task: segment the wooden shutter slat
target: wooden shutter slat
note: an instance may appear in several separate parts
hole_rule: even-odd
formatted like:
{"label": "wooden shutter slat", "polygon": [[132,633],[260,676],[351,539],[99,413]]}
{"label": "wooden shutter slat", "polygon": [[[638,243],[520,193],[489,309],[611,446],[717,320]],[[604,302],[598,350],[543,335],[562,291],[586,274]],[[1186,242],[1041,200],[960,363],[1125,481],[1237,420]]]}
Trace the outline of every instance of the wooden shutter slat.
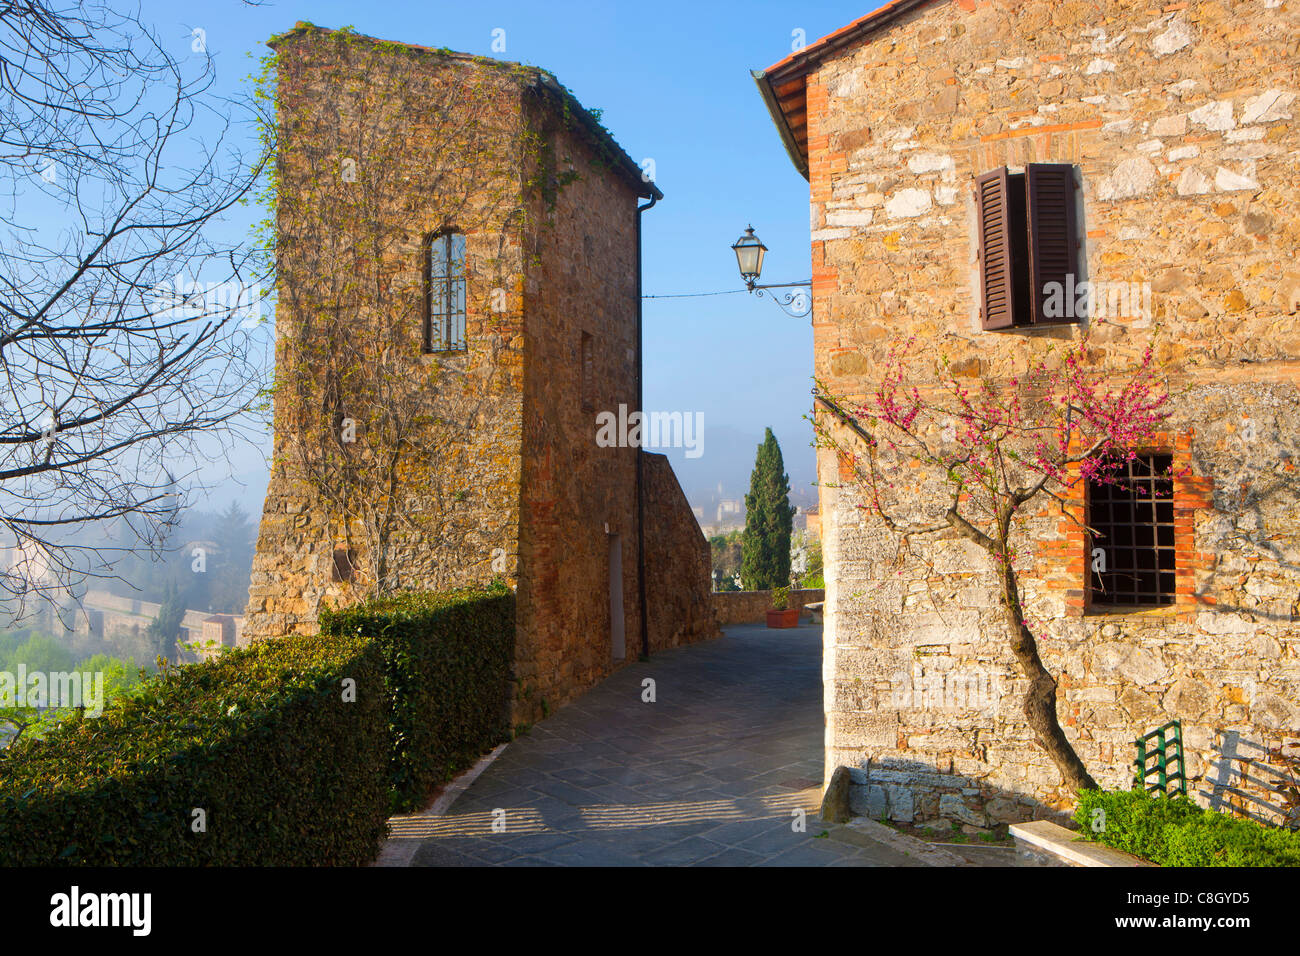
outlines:
{"label": "wooden shutter slat", "polygon": [[1029,229],[1029,252],[1031,313],[1033,322],[1049,324],[1076,322],[1083,317],[1072,315],[1068,300],[1074,296],[1065,296],[1066,306],[1062,315],[1051,317],[1044,314],[1044,305],[1047,298],[1045,287],[1051,283],[1059,283],[1063,290],[1072,290],[1078,282],[1078,248],[1074,177],[1074,167],[1069,164],[1028,164],[1026,168],[1026,192]]}
{"label": "wooden shutter slat", "polygon": [[980,319],[982,328],[989,331],[1014,326],[1013,268],[1007,199],[1009,187],[1008,169],[1004,166],[980,176],[976,181],[977,208],[979,217],[978,230],[979,265],[981,284]]}

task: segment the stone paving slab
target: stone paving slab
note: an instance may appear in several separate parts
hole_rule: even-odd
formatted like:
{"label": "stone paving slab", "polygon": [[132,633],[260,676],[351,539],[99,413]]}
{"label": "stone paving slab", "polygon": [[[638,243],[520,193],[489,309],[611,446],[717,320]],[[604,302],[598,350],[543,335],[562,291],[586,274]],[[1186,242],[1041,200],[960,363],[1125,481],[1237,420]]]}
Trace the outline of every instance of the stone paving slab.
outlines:
{"label": "stone paving slab", "polygon": [[[718,640],[658,653],[649,662],[633,662],[504,748],[440,817],[427,812],[393,818],[393,833],[376,865],[455,866],[925,866],[948,861],[908,850],[911,844],[873,839],[861,830],[849,834],[818,819],[823,737],[820,625],[790,629],[730,625]],[[654,680],[655,702],[642,701],[644,679]],[[794,828],[801,810],[804,829]]]}

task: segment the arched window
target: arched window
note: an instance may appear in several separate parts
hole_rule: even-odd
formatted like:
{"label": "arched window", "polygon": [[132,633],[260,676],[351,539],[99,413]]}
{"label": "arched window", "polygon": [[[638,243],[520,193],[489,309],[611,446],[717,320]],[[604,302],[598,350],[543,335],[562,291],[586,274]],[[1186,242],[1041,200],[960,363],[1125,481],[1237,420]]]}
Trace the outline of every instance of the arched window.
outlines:
{"label": "arched window", "polygon": [[445,232],[430,238],[425,245],[426,310],[425,331],[425,348],[426,352],[457,351],[466,350],[466,310],[465,235],[458,232]]}

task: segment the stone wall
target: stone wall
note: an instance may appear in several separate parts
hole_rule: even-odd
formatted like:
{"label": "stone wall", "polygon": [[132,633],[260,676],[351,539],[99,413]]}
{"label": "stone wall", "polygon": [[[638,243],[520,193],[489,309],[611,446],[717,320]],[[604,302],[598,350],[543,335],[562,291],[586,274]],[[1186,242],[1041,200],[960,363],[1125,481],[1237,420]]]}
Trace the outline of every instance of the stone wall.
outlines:
{"label": "stone wall", "polygon": [[[1035,509],[1020,541],[1035,557],[1021,580],[1028,610],[1043,626],[1040,653],[1059,683],[1059,716],[1069,739],[1102,786],[1128,787],[1134,738],[1171,718],[1184,721],[1192,791],[1205,803],[1215,791],[1223,734],[1234,734],[1280,753],[1300,743],[1300,496],[1294,462],[1300,447],[1300,272],[1295,261],[1300,242],[1300,6],[1294,3],[954,2],[934,3],[815,65],[807,78],[816,372],[840,395],[868,396],[890,346],[913,334],[961,374],[998,381],[1081,334],[1079,325],[1000,333],[979,331],[973,180],[990,169],[1036,162],[1075,163],[1080,174],[1087,279],[1150,285],[1152,314],[1091,320],[1098,368],[1125,368],[1152,342],[1177,399],[1164,444],[1191,472],[1175,482],[1179,591],[1174,607],[1130,614],[1096,613],[1085,606],[1083,536],[1054,506]],[[818,458],[826,569],[827,779],[839,764],[852,768],[856,808],[902,820],[946,817],[979,826],[1067,810],[1072,800],[1022,719],[1023,680],[1007,645],[988,556],[952,534],[915,538],[908,557],[897,536],[866,515],[830,451]],[[917,516],[936,507],[923,477],[896,501]],[[935,377],[924,361],[909,368],[909,383],[925,388]]]}
{"label": "stone wall", "polygon": [[645,453],[646,569],[648,600],[648,633],[651,652],[720,636],[711,595],[711,553],[709,545],[666,457],[660,454]]}
{"label": "stone wall", "polygon": [[[505,65],[302,26],[277,39],[280,198],[277,207],[278,292],[274,459],[251,577],[245,640],[315,631],[319,605],[352,603],[370,588],[382,508],[390,516],[385,558],[395,587],[440,588],[501,578],[516,585],[524,390],[523,265],[523,175],[516,150],[524,130],[521,79]],[[449,227],[466,234],[466,343],[464,352],[423,353],[425,237]],[[350,454],[337,437],[347,420],[357,432],[353,448],[367,448],[373,434],[379,451],[361,459],[359,486],[342,481]],[[373,465],[394,447],[393,426],[408,428],[405,456],[391,493]],[[361,570],[351,581],[335,573],[335,551],[353,550]],[[346,502],[337,497],[345,486],[358,491]]]}
{"label": "stone wall", "polygon": [[[536,174],[555,185],[531,198],[526,234],[525,323],[525,403],[520,543],[519,646],[517,719],[540,718],[543,700],[552,709],[594,684],[614,668],[609,593],[609,539],[616,535],[620,546],[626,659],[638,656],[639,615],[637,574],[636,448],[597,446],[596,414],[622,404],[635,409],[637,359],[636,190],[623,180],[600,171],[591,148],[559,120],[555,103],[542,96],[527,103],[529,123],[546,145]],[[583,395],[583,334],[591,337],[590,380]]]}
{"label": "stone wall", "polygon": [[[758,591],[714,592],[711,596],[714,613],[720,625],[764,622],[766,613],[772,606],[772,590]],[[792,589],[789,593],[789,606],[803,609],[806,605],[825,601],[825,591],[821,589]],[[805,611],[801,616],[801,620],[806,620],[809,616]]]}
{"label": "stone wall", "polygon": [[[301,25],[276,39],[279,139],[277,359],[274,460],[253,568],[245,639],[315,633],[319,607],[352,603],[374,590],[442,589],[501,578],[518,590],[518,639],[512,711],[515,722],[530,722],[580,693],[639,652],[636,449],[627,441],[604,448],[597,441],[597,414],[637,406],[637,201],[658,191],[587,112],[545,70]],[[425,240],[447,229],[462,233],[466,243],[466,350],[423,354]],[[611,613],[611,542],[618,544],[626,653],[616,660]],[[712,618],[691,616],[708,603],[695,600],[663,645],[707,636]],[[677,549],[685,534],[678,502],[665,495],[669,513],[655,517],[664,548]],[[674,593],[694,593],[702,584],[692,559],[663,577]]]}

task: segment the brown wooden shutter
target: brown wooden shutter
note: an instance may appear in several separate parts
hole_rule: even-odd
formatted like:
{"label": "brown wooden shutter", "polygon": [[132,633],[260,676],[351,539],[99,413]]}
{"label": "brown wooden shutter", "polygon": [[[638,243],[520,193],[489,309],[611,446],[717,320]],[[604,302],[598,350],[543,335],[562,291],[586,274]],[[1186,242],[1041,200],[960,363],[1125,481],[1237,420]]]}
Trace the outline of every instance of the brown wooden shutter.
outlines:
{"label": "brown wooden shutter", "polygon": [[1009,187],[1008,169],[1004,166],[980,176],[976,181],[976,201],[978,221],[979,266],[981,281],[980,318],[982,329],[989,330],[1006,328],[1015,325],[1013,259],[1008,205]]}
{"label": "brown wooden shutter", "polygon": [[[1033,323],[1066,323],[1079,321],[1083,316],[1075,316],[1071,301],[1075,298],[1073,290],[1079,281],[1078,270],[1078,248],[1074,186],[1074,167],[1069,164],[1028,164],[1026,168],[1026,186],[1029,233],[1030,293]],[[1062,290],[1062,299],[1068,307],[1063,314],[1049,317],[1044,314],[1045,288],[1049,283],[1059,283]]]}

